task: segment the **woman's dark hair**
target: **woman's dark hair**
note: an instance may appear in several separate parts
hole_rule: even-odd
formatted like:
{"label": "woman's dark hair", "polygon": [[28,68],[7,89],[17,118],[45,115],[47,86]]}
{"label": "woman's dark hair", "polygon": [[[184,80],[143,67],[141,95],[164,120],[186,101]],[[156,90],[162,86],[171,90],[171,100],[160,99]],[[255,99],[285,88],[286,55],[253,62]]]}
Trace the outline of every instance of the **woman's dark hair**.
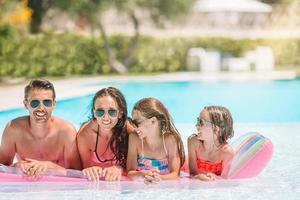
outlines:
{"label": "woman's dark hair", "polygon": [[148,119],[153,118],[151,117],[156,117],[157,119],[160,123],[160,129],[162,134],[165,135],[170,135],[174,136],[177,142],[178,152],[180,157],[181,165],[181,167],[184,163],[185,159],[184,147],[179,133],[175,126],[171,117],[168,111],[164,105],[157,99],[153,98],[144,98],[137,102],[134,106],[133,110],[136,110],[140,112],[142,116],[143,116]]}
{"label": "woman's dark hair", "polygon": [[107,148],[110,147],[114,154],[119,165],[126,169],[127,152],[128,148],[128,136],[126,128],[127,114],[127,106],[125,98],[121,92],[116,88],[112,87],[108,87],[102,89],[97,92],[93,98],[92,102],[91,115],[93,119],[95,119],[94,114],[95,103],[96,99],[106,96],[112,97],[116,102],[117,102],[119,111],[123,115],[119,118],[117,123],[113,129],[113,133],[108,143]]}
{"label": "woman's dark hair", "polygon": [[226,143],[228,139],[233,137],[234,135],[233,124],[233,120],[230,112],[227,108],[220,106],[208,106],[203,108],[208,112],[211,121],[213,125],[218,126],[220,129],[220,131],[218,139],[219,143],[222,144]]}

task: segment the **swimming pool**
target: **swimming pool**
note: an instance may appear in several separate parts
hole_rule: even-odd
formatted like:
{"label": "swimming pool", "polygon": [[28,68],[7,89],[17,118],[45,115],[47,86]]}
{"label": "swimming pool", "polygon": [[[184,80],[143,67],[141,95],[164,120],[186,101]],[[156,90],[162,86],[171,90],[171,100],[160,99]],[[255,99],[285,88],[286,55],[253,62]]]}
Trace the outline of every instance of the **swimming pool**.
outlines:
{"label": "swimming pool", "polygon": [[[0,199],[52,199],[58,196],[62,199],[131,199],[135,198],[152,199],[197,199],[201,198],[226,199],[299,199],[300,193],[300,149],[299,145],[300,137],[300,80],[290,81],[254,81],[192,82],[155,82],[98,83],[99,88],[109,85],[117,87],[125,94],[128,104],[129,115],[134,103],[141,98],[151,96],[158,98],[168,107],[181,134],[185,143],[188,135],[194,131],[194,122],[202,106],[215,104],[227,106],[232,112],[234,120],[235,138],[245,132],[256,131],[271,139],[274,144],[274,154],[273,158],[265,170],[256,178],[245,180],[227,180],[210,183],[205,183],[197,181],[190,181],[184,184],[173,181],[160,183],[157,185],[147,186],[138,182],[132,183],[68,184],[39,184],[35,183],[21,184],[0,184]],[[55,114],[72,122],[78,127],[86,120],[89,113],[88,106],[93,94],[64,100],[58,102]],[[0,112],[0,127],[1,133],[5,124],[11,119],[27,113],[22,107],[17,109]]]}

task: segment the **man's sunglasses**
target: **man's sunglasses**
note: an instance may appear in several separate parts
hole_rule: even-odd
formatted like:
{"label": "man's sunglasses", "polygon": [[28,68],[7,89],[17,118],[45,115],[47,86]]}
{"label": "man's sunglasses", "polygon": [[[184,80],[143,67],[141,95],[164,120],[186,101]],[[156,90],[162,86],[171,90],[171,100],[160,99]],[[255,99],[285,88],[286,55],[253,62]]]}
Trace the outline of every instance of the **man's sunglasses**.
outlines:
{"label": "man's sunglasses", "polygon": [[37,108],[41,103],[42,102],[45,107],[50,107],[48,108],[52,107],[53,103],[53,100],[49,99],[47,99],[43,100],[39,101],[41,100],[31,100],[29,103],[32,109],[33,108]]}
{"label": "man's sunglasses", "polygon": [[107,114],[111,117],[117,117],[118,111],[119,110],[111,109],[106,110],[104,109],[97,109],[95,112],[95,116],[98,117],[102,117],[106,114]]}
{"label": "man's sunglasses", "polygon": [[204,126],[204,125],[209,123],[210,124],[214,124],[212,122],[204,119],[202,119],[198,117],[197,119],[196,126],[200,126],[200,127]]}

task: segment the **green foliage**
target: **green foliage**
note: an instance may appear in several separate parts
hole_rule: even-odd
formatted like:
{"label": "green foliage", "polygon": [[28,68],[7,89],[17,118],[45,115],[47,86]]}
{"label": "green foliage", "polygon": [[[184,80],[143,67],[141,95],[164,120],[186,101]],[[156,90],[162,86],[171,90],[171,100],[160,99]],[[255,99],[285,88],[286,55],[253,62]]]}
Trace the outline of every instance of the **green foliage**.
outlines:
{"label": "green foliage", "polygon": [[97,20],[96,15],[101,14],[102,11],[111,5],[112,2],[109,0],[66,0],[62,1],[56,0],[54,3],[54,7],[56,7],[68,12],[69,13],[73,16],[79,16],[83,17],[83,16],[92,21]]}
{"label": "green foliage", "polygon": [[262,0],[262,2],[270,4],[291,4],[298,1],[299,0]]}
{"label": "green foliage", "polygon": [[[38,37],[22,38],[18,38],[11,27],[0,27],[0,76],[7,76],[18,77],[22,76],[29,77],[56,76],[63,76],[89,74],[104,74],[111,73],[102,42],[99,38],[84,37],[70,34],[60,34],[46,33]],[[300,66],[300,39],[283,39],[237,40],[225,38],[154,38],[147,36],[141,36],[141,41],[136,52],[133,62],[129,69],[130,72],[139,73],[168,72],[180,71],[185,70],[186,55],[189,48],[198,47],[217,50],[225,54],[229,54],[233,56],[242,56],[246,51],[255,49],[259,45],[267,45],[273,48],[277,66]],[[116,35],[109,38],[109,42],[118,59],[124,61],[131,38],[128,36]]]}

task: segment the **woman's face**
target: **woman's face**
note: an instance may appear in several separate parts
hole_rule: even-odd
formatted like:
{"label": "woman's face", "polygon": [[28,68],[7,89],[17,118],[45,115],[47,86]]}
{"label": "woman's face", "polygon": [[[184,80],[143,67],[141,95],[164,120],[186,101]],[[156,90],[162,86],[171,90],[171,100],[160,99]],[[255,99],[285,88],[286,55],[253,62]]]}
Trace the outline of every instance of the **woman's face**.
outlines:
{"label": "woman's face", "polygon": [[94,105],[94,116],[97,120],[97,122],[102,130],[110,130],[113,128],[114,128],[118,121],[118,119],[122,117],[122,113],[119,109],[118,105],[115,99],[110,96],[103,96],[96,99]]}

